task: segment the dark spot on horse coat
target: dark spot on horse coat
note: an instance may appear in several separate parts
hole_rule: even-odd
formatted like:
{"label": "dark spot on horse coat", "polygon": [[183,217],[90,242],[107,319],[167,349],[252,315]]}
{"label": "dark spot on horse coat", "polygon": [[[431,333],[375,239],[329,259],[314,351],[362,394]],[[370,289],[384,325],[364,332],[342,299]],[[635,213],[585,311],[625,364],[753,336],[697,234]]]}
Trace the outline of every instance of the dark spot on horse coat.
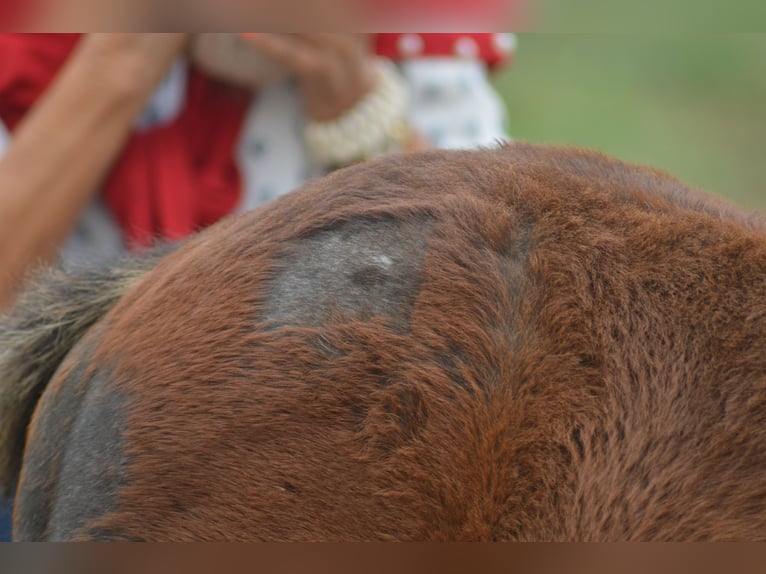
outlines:
{"label": "dark spot on horse coat", "polygon": [[299,489],[291,483],[289,482],[285,482],[282,484],[282,488],[286,491],[292,494],[297,494],[299,493]]}

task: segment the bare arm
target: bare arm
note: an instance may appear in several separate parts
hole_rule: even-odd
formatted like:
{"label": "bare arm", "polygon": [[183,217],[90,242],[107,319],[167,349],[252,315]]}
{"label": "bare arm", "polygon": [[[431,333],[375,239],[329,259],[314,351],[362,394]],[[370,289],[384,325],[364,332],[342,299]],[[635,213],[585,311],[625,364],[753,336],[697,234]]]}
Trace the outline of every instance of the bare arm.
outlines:
{"label": "bare arm", "polygon": [[81,213],[121,149],[140,110],[182,47],[184,36],[180,34],[94,34],[84,38],[46,93],[18,127],[5,154],[0,160],[0,309],[12,301],[14,292],[31,266],[51,262],[73,229]]}

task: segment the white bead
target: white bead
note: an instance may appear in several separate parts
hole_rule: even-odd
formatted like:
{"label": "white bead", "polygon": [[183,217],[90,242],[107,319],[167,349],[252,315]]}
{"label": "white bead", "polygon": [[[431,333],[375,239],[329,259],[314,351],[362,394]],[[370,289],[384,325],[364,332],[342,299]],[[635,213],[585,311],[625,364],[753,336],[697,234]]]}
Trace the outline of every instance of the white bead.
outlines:
{"label": "white bead", "polygon": [[404,34],[399,37],[397,44],[400,53],[405,56],[414,56],[419,54],[423,51],[424,43],[422,37],[416,34]]}
{"label": "white bead", "polygon": [[473,38],[465,37],[460,37],[455,43],[455,52],[458,56],[466,58],[476,58],[479,54],[479,47]]}
{"label": "white bead", "polygon": [[492,35],[492,41],[494,49],[501,55],[505,56],[516,51],[517,45],[517,39],[514,33],[497,33]]}
{"label": "white bead", "polygon": [[385,60],[377,60],[378,79],[377,87],[341,117],[327,122],[308,122],[305,132],[306,142],[314,158],[321,163],[328,165],[343,165],[379,154],[387,150],[394,149],[402,143],[392,128],[406,116],[408,97],[408,91],[406,85],[393,64]]}

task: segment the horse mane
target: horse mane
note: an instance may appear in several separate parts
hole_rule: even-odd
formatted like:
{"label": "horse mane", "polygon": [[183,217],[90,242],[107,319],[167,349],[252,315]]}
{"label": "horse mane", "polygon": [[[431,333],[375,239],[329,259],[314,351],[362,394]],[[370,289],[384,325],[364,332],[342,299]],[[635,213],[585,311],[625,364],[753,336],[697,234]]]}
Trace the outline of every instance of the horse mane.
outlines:
{"label": "horse mane", "polygon": [[6,315],[0,317],[0,495],[8,497],[15,487],[19,474],[26,436],[26,430],[40,397],[59,366],[70,351],[89,329],[105,315],[138,280],[155,266],[158,260],[170,250],[168,246],[163,246],[139,256],[127,257],[106,267],[66,270],[61,266],[41,270],[32,273],[16,303]]}

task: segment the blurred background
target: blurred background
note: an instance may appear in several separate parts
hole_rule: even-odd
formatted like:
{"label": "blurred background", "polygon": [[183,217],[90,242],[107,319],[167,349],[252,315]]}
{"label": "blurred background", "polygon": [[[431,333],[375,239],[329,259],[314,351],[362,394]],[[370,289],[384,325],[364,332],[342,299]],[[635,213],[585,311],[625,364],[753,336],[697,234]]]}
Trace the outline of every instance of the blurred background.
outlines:
{"label": "blurred background", "polygon": [[766,34],[691,35],[625,35],[519,34],[515,65],[496,76],[496,85],[508,104],[511,136],[526,141],[585,146],[603,151],[627,161],[652,165],[696,186],[719,195],[751,210],[766,211]]}

